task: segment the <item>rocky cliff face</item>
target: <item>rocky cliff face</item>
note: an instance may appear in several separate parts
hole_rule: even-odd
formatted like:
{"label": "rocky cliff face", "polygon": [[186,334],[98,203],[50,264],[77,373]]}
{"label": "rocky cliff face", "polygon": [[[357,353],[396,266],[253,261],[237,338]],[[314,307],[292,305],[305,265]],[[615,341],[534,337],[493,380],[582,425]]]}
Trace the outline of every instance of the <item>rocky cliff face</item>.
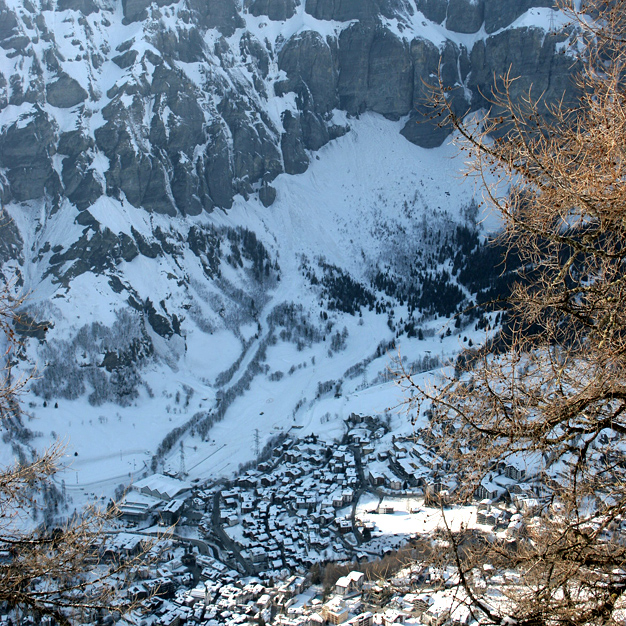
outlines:
{"label": "rocky cliff face", "polygon": [[422,372],[481,339],[498,318],[479,307],[507,288],[495,249],[483,250],[474,187],[460,184],[453,146],[442,145],[449,131],[428,119],[425,95],[439,73],[458,114],[483,108],[495,74],[521,75],[514,89],[544,94],[546,101],[570,93],[571,57],[563,53],[569,33],[550,29],[565,20],[543,0],[0,0],[0,200],[5,210],[0,220],[0,276],[28,298],[17,331],[26,339],[16,352],[17,370],[39,372],[28,393],[29,419],[0,441],[0,457],[11,446],[45,447],[59,437],[69,440],[82,465],[66,477],[68,484],[85,480],[89,490],[112,491],[131,469],[123,449],[144,455],[136,471],[168,467],[183,442],[195,477],[232,473],[239,462],[251,459],[245,440],[253,425],[262,441],[293,426],[343,436],[343,414],[375,411],[399,402],[387,385],[389,358],[401,346],[404,367]]}
{"label": "rocky cliff face", "polygon": [[[342,397],[342,384],[355,392],[386,376],[386,353],[399,337],[413,345],[415,362],[424,364],[424,354],[440,354],[449,336],[453,350],[491,322],[471,306],[480,281],[462,259],[479,246],[475,211],[470,192],[451,180],[457,166],[448,147],[439,148],[449,132],[428,119],[425,94],[439,72],[458,114],[483,107],[495,73],[520,74],[516,89],[542,92],[548,101],[570,89],[571,58],[562,53],[568,33],[549,32],[552,13],[549,0],[33,0],[0,0],[0,200],[10,218],[0,230],[0,269],[5,277],[17,276],[16,289],[30,293],[21,333],[29,338],[19,356],[28,364],[47,365],[34,385],[34,413],[53,400],[82,402],[81,413],[112,401],[122,408],[143,401],[145,448],[166,455],[177,437],[203,433],[219,420],[247,415],[237,400],[252,408],[271,387],[281,410],[255,410],[254,419],[291,426],[318,401]],[[160,398],[170,398],[175,387],[186,400],[165,419]],[[455,315],[454,330],[440,331],[450,315]]]}
{"label": "rocky cliff face", "polygon": [[3,202],[45,199],[54,211],[67,200],[79,211],[86,211],[100,196],[123,198],[136,208],[168,215],[197,215],[214,207],[229,208],[236,193],[245,197],[262,191],[266,204],[272,202],[271,181],[282,172],[297,174],[306,170],[312,153],[349,129],[332,121],[332,110],[340,109],[353,116],[372,110],[394,121],[409,116],[402,132],[408,140],[428,148],[441,144],[447,132],[424,120],[424,91],[440,68],[445,85],[453,87],[454,107],[460,112],[480,107],[494,76],[510,69],[523,77],[520,87],[532,86],[549,98],[559,96],[567,85],[571,61],[556,51],[564,36],[529,27],[510,28],[517,18],[532,7],[549,7],[551,0],[243,0],[122,1],[121,5],[105,0],[2,0],[0,7],[0,160]]}

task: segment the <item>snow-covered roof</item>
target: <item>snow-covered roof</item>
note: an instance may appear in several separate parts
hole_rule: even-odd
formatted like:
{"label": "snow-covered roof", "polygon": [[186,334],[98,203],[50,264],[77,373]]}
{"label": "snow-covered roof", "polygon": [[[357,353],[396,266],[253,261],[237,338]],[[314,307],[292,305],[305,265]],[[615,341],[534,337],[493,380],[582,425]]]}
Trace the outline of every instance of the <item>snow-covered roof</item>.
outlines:
{"label": "snow-covered roof", "polygon": [[143,493],[165,500],[171,500],[184,491],[190,488],[189,484],[183,481],[160,474],[154,474],[136,482],[133,486],[134,489]]}

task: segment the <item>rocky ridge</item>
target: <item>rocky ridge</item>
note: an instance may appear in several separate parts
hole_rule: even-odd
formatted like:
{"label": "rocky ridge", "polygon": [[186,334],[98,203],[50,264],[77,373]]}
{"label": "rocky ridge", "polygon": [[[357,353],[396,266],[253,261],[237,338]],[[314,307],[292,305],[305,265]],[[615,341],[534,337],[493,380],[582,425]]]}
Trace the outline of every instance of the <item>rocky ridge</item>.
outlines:
{"label": "rocky ridge", "polygon": [[1,191],[3,203],[45,199],[51,212],[68,200],[77,211],[86,211],[101,195],[127,200],[132,206],[167,215],[197,215],[215,207],[230,208],[234,196],[261,193],[267,205],[274,199],[268,185],[281,173],[297,174],[306,170],[313,152],[349,129],[333,122],[332,111],[338,109],[355,116],[371,110],[393,120],[408,117],[402,133],[408,140],[425,147],[438,146],[449,132],[423,119],[425,87],[439,71],[458,113],[482,107],[494,76],[510,70],[523,78],[520,90],[530,84],[550,100],[567,89],[571,60],[557,52],[565,36],[530,27],[509,28],[530,7],[550,7],[552,0],[302,0],[217,0],[150,3],[146,0],[123,0],[121,5],[105,0],[47,0],[0,3],[0,143]]}

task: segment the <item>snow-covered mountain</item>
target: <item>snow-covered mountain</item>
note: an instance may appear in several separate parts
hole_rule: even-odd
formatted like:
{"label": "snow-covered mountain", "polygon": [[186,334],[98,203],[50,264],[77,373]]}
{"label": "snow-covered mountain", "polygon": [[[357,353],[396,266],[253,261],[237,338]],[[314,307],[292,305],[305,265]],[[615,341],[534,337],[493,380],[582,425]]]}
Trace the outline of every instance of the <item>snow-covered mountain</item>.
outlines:
{"label": "snow-covered mountain", "polygon": [[[397,393],[385,385],[389,355],[398,346],[408,362],[423,370],[467,346],[494,320],[472,305],[478,290],[489,288],[493,268],[474,265],[482,235],[473,184],[461,182],[459,162],[444,130],[426,116],[425,94],[439,72],[459,115],[483,107],[495,73],[521,75],[514,88],[556,98],[568,88],[573,61],[564,52],[568,32],[558,28],[566,20],[545,0],[184,0],[178,2],[135,0],[0,0],[0,193],[7,216],[0,253],[5,278],[16,276],[16,290],[27,293],[20,368],[39,367],[27,400],[34,445],[66,437],[77,483],[113,488],[134,472],[179,464],[179,440],[184,442],[186,468],[192,476],[233,472],[276,433],[295,426],[340,437],[343,413],[355,410],[378,412],[398,403]],[[29,436],[16,427],[13,434],[24,441]]]}

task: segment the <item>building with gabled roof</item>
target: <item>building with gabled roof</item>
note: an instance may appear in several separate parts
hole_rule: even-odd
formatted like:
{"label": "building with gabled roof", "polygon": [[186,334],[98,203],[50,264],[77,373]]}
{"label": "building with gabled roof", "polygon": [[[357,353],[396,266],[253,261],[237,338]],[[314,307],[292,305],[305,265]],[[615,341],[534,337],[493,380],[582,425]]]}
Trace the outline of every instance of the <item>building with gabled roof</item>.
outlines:
{"label": "building with gabled roof", "polygon": [[136,491],[167,501],[172,500],[185,491],[190,490],[190,484],[184,481],[161,474],[154,474],[136,482],[132,487]]}
{"label": "building with gabled roof", "polygon": [[345,597],[362,592],[363,584],[366,576],[361,572],[353,571],[349,573],[349,574],[338,579],[335,584],[335,593],[341,596]]}

